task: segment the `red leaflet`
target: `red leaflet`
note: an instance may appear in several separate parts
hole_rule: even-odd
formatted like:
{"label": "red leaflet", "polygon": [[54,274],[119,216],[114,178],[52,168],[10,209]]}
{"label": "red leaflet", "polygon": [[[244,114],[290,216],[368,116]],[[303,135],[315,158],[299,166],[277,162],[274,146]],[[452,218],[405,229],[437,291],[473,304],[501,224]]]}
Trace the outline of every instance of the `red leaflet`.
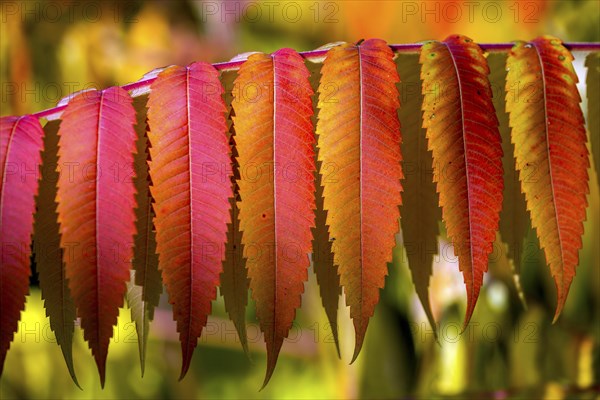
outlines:
{"label": "red leaflet", "polygon": [[133,128],[135,113],[129,95],[122,88],[114,87],[101,91],[93,91],[82,93],[71,100],[63,114],[59,132],[59,174],[57,199],[63,257],[72,296],[80,316],[84,335],[96,360],[102,386],[105,379],[105,367],[108,347],[126,289],[133,252],[133,238],[135,231],[133,168],[133,154],[135,150],[136,134]]}
{"label": "red leaflet", "polygon": [[354,324],[356,339],[353,362],[361,350],[369,320],[379,300],[379,291],[384,285],[388,262],[392,261],[392,250],[395,244],[395,235],[398,231],[399,206],[401,202],[401,137],[397,111],[400,105],[396,85],[399,79],[391,50],[383,40],[371,39],[359,45],[344,44],[330,49],[323,65],[319,91],[319,111],[317,127],[319,154],[324,191],[324,208],[327,212],[330,238],[333,242],[334,263],[339,266],[340,279]]}
{"label": "red leaflet", "polygon": [[208,63],[194,63],[187,67],[172,66],[164,70],[152,85],[148,106],[148,118],[151,162],[150,160],[151,192],[154,198],[156,236],[159,265],[168,292],[181,342],[183,359],[180,379],[184,377],[190,365],[192,355],[211,310],[211,301],[215,299],[224,257],[227,234],[227,225],[230,221],[230,197],[232,197],[230,152],[228,143],[225,105],[222,98],[223,90],[216,70]]}
{"label": "red leaflet", "polygon": [[502,204],[503,178],[501,138],[498,129],[498,123],[492,102],[492,93],[488,79],[489,69],[482,51],[472,40],[460,35],[452,35],[443,42],[430,42],[422,45],[420,59],[422,64],[421,77],[423,81],[423,127],[427,128],[428,146],[433,153],[434,177],[440,197],[443,219],[459,260],[459,266],[463,274],[467,290],[467,308],[464,326],[468,324],[477,300],[498,226],[499,214]]}
{"label": "red leaflet", "polygon": [[5,357],[17,327],[21,312],[24,308],[26,295],[28,291],[30,271],[30,247],[33,228],[33,215],[35,211],[35,196],[38,190],[38,172],[41,161],[41,152],[43,148],[43,131],[37,119],[30,116],[21,117],[4,117],[0,119],[0,272],[0,376],[2,373]]}
{"label": "red leaflet", "polygon": [[248,273],[257,314],[267,347],[267,371],[263,387],[269,380],[274,370],[280,349],[295,317],[295,310],[300,306],[309,264],[308,254],[311,250],[311,229],[314,225],[314,141],[311,96],[313,92],[308,80],[309,74],[301,57],[292,49],[283,49],[271,54],[253,54],[241,67],[235,83],[233,100],[235,137],[240,171],[239,192],[241,199],[239,206],[240,227],[243,232],[244,255],[247,259]]}

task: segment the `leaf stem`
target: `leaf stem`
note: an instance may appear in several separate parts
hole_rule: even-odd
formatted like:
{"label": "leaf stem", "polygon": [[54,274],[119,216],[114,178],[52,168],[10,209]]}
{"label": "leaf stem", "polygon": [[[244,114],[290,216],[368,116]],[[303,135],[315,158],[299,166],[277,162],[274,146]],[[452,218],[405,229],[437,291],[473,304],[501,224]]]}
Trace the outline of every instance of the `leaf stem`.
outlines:
{"label": "leaf stem", "polygon": [[[122,88],[130,92],[135,91],[139,93],[133,93],[132,97],[137,97],[155,81],[156,76],[154,75],[129,84],[123,85]],[[600,51],[600,42],[573,42],[569,43],[563,43],[564,46],[571,51]],[[66,107],[68,103],[61,105],[32,114],[32,116],[39,118],[45,118],[52,117],[51,119],[59,118]],[[391,44],[390,47],[395,53],[419,53],[422,43],[415,43],[411,44]],[[484,44],[479,44],[482,50],[489,52],[504,52],[509,51],[512,47],[514,43],[488,43]],[[308,60],[317,60],[323,57],[327,54],[328,49],[317,49],[298,53],[304,58]],[[212,64],[218,70],[237,70],[245,60],[242,59],[233,61],[223,62]]]}

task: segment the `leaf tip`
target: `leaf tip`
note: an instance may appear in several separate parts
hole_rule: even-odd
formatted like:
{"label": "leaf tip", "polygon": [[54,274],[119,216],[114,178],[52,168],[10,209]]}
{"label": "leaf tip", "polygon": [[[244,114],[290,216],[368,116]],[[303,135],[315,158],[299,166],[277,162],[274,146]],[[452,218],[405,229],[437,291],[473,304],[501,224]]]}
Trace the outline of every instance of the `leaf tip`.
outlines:
{"label": "leaf tip", "polygon": [[356,347],[355,346],[355,350],[352,358],[349,364],[350,365],[352,365],[356,360],[357,359],[360,352],[360,348]]}
{"label": "leaf tip", "polygon": [[[95,355],[96,362],[100,379],[101,390],[102,388],[103,390],[105,385],[106,371],[106,365],[107,353],[103,352],[100,354]],[[75,383],[79,386],[77,382]]]}
{"label": "leaf tip", "polygon": [[566,300],[566,296],[560,296],[558,299],[554,317],[553,318],[552,324],[555,324],[558,320],[561,314],[565,304]]}
{"label": "leaf tip", "polygon": [[244,353],[248,360],[252,362],[252,358],[251,357],[249,348],[245,322],[246,321],[242,319],[241,321],[230,316],[238,334],[238,337]]}
{"label": "leaf tip", "polygon": [[78,381],[76,375],[74,367],[71,348],[72,344],[71,342],[67,342],[69,343],[59,344],[59,345],[63,354],[68,371],[71,378],[77,387],[81,390],[83,390]]}
{"label": "leaf tip", "polygon": [[182,350],[182,366],[179,381],[183,380],[190,368],[193,355],[197,342],[196,340],[189,341],[183,338],[181,342]]}
{"label": "leaf tip", "polygon": [[437,326],[435,319],[429,299],[427,291],[428,288],[425,288],[425,292],[424,292],[418,288],[417,291],[417,295],[419,298],[427,319],[430,325],[431,329],[433,333],[434,341],[438,344],[440,344]]}
{"label": "leaf tip", "polygon": [[354,364],[354,362],[357,359],[363,344],[363,338],[358,339],[358,336],[356,340],[356,344],[354,347],[354,354],[352,354],[352,360],[350,361],[350,365]]}
{"label": "leaf tip", "polygon": [[278,356],[282,346],[283,342],[283,338],[275,338],[273,342],[267,341],[267,368],[264,381],[262,386],[259,391],[262,391],[266,387],[270,380],[274,372],[277,362]]}
{"label": "leaf tip", "polygon": [[180,375],[178,381],[180,382],[183,380],[187,373],[189,369],[191,362],[191,354],[184,354],[183,360],[182,363],[182,367]]}
{"label": "leaf tip", "polygon": [[83,389],[80,385],[74,372],[75,371],[70,371],[70,375],[74,383],[79,389],[79,390],[83,391]]}
{"label": "leaf tip", "polygon": [[[259,391],[260,393],[266,387],[271,377],[271,375],[267,374]],[[272,372],[271,373],[272,375]]]}
{"label": "leaf tip", "polygon": [[557,303],[554,317],[552,323],[555,324],[558,320],[564,308],[568,295],[571,282],[571,279],[563,280],[558,279],[558,277],[555,277],[555,281],[557,297]]}
{"label": "leaf tip", "polygon": [[334,342],[338,358],[339,359],[341,360],[341,354],[338,335],[337,329],[336,329],[333,334]]}
{"label": "leaf tip", "polygon": [[275,364],[271,364],[271,362],[268,362],[268,364],[266,374],[262,385],[258,392],[261,392],[266,387],[270,380],[273,374],[275,368]]}
{"label": "leaf tip", "polygon": [[358,357],[360,353],[363,346],[366,329],[365,323],[360,326],[355,325],[356,334],[355,339],[355,347],[352,359],[350,363],[350,365],[354,363]]}
{"label": "leaf tip", "polygon": [[472,317],[477,300],[478,294],[477,292],[477,295],[473,296],[469,296],[467,303],[467,308],[466,310],[464,322],[461,331],[461,336],[463,332],[464,333],[468,326]]}

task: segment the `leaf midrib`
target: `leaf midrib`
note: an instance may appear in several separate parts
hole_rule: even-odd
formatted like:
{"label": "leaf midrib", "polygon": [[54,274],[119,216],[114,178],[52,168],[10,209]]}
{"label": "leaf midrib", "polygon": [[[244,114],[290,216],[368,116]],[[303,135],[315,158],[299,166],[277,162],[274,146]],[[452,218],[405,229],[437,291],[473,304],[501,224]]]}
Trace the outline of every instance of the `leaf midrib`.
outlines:
{"label": "leaf midrib", "polygon": [[188,128],[187,130],[188,148],[188,158],[189,190],[190,205],[189,208],[190,233],[189,237],[190,241],[190,268],[189,272],[190,276],[190,284],[188,287],[189,292],[187,333],[185,355],[189,357],[188,353],[191,340],[192,328],[192,310],[193,300],[192,300],[194,292],[193,288],[194,274],[194,245],[193,241],[194,237],[193,208],[193,191],[192,156],[192,148],[191,135],[192,131],[190,103],[190,71],[189,66],[186,69],[186,112]]}
{"label": "leaf midrib", "polygon": [[550,186],[552,198],[552,204],[554,211],[554,217],[556,221],[558,239],[559,243],[558,248],[560,253],[561,267],[558,272],[560,274],[561,286],[561,295],[563,295],[565,286],[563,269],[564,267],[563,243],[561,233],[561,228],[559,225],[558,211],[556,205],[555,188],[554,186],[553,171],[549,143],[548,115],[547,98],[546,94],[547,92],[547,85],[544,64],[539,47],[535,41],[531,42],[535,51],[540,67],[543,99],[544,121],[545,147],[547,156],[549,172]]}
{"label": "leaf midrib", "polygon": [[364,103],[365,97],[363,92],[364,88],[363,79],[363,60],[361,52],[361,44],[356,45],[357,50],[358,62],[359,66],[358,70],[359,88],[359,104],[360,108],[359,113],[359,144],[358,148],[359,154],[359,209],[360,243],[360,288],[359,317],[361,328],[362,330],[363,318],[363,307],[364,295],[363,291],[364,287],[364,270],[363,266],[364,260],[364,246],[363,223],[363,214],[362,210],[363,206],[363,149],[363,124],[365,119],[363,114],[364,110]]}
{"label": "leaf midrib", "polygon": [[[100,323],[101,318],[99,310],[100,306],[100,288],[101,290],[100,282],[99,259],[100,261],[99,232],[99,183],[100,179],[96,175],[95,188],[96,193],[95,210],[95,233],[96,255],[96,311],[95,309],[98,346],[101,340]],[[104,103],[104,90],[100,94],[100,101],[98,107],[98,111],[96,143],[96,173],[97,175],[100,163],[100,142],[102,126],[102,111]]]}
{"label": "leaf midrib", "polygon": [[273,175],[273,209],[274,241],[273,247],[274,255],[274,285],[273,296],[274,300],[273,305],[273,326],[271,332],[272,336],[271,341],[273,345],[275,341],[275,333],[277,329],[277,307],[278,267],[277,244],[278,235],[277,228],[277,184],[276,159],[277,116],[277,97],[276,78],[275,55],[271,55],[273,86],[273,96],[272,100],[273,108]]}

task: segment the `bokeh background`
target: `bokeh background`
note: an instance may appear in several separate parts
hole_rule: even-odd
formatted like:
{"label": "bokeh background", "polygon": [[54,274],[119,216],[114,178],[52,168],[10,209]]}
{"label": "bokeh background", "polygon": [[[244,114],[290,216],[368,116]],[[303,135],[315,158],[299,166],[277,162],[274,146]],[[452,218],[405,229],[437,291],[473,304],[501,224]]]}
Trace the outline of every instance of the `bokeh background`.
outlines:
{"label": "bokeh background", "polygon": [[[180,349],[166,294],[151,326],[145,377],[140,377],[137,340],[128,308],[123,309],[110,346],[106,388],[101,391],[95,365],[78,328],[74,345],[75,366],[83,392],[72,383],[45,314],[35,276],[20,327],[9,352],[0,385],[0,398],[124,398],[395,398],[409,396],[415,398],[597,398],[600,384],[600,204],[597,184],[592,184],[581,260],[564,313],[556,324],[551,324],[555,303],[555,289],[534,232],[529,231],[519,277],[527,307],[519,300],[509,262],[502,254],[493,260],[469,329],[459,336],[465,305],[464,285],[451,249],[435,259],[429,295],[440,332],[440,345],[436,343],[413,286],[404,247],[397,246],[380,303],[372,319],[362,353],[356,363],[348,366],[355,336],[342,298],[339,318],[342,360],[338,360],[313,273],[305,286],[303,304],[289,338],[284,345],[274,377],[265,390],[258,392],[264,373],[266,357],[251,303],[247,314],[251,359],[244,356],[219,296],[187,377],[179,383]],[[4,1],[0,3],[0,115],[33,113],[52,106],[63,97],[81,89],[130,83],[156,67],[202,60],[212,62],[225,61],[244,51],[270,52],[282,47],[309,50],[330,42],[378,37],[397,44],[444,38],[451,33],[463,33],[478,42],[504,42],[552,33],[565,41],[600,41],[600,1],[483,1],[479,2],[407,1],[147,1]],[[581,54],[576,54],[576,64],[585,111],[585,71]],[[449,248],[442,234],[439,246]],[[590,182],[598,182],[593,167]]]}

